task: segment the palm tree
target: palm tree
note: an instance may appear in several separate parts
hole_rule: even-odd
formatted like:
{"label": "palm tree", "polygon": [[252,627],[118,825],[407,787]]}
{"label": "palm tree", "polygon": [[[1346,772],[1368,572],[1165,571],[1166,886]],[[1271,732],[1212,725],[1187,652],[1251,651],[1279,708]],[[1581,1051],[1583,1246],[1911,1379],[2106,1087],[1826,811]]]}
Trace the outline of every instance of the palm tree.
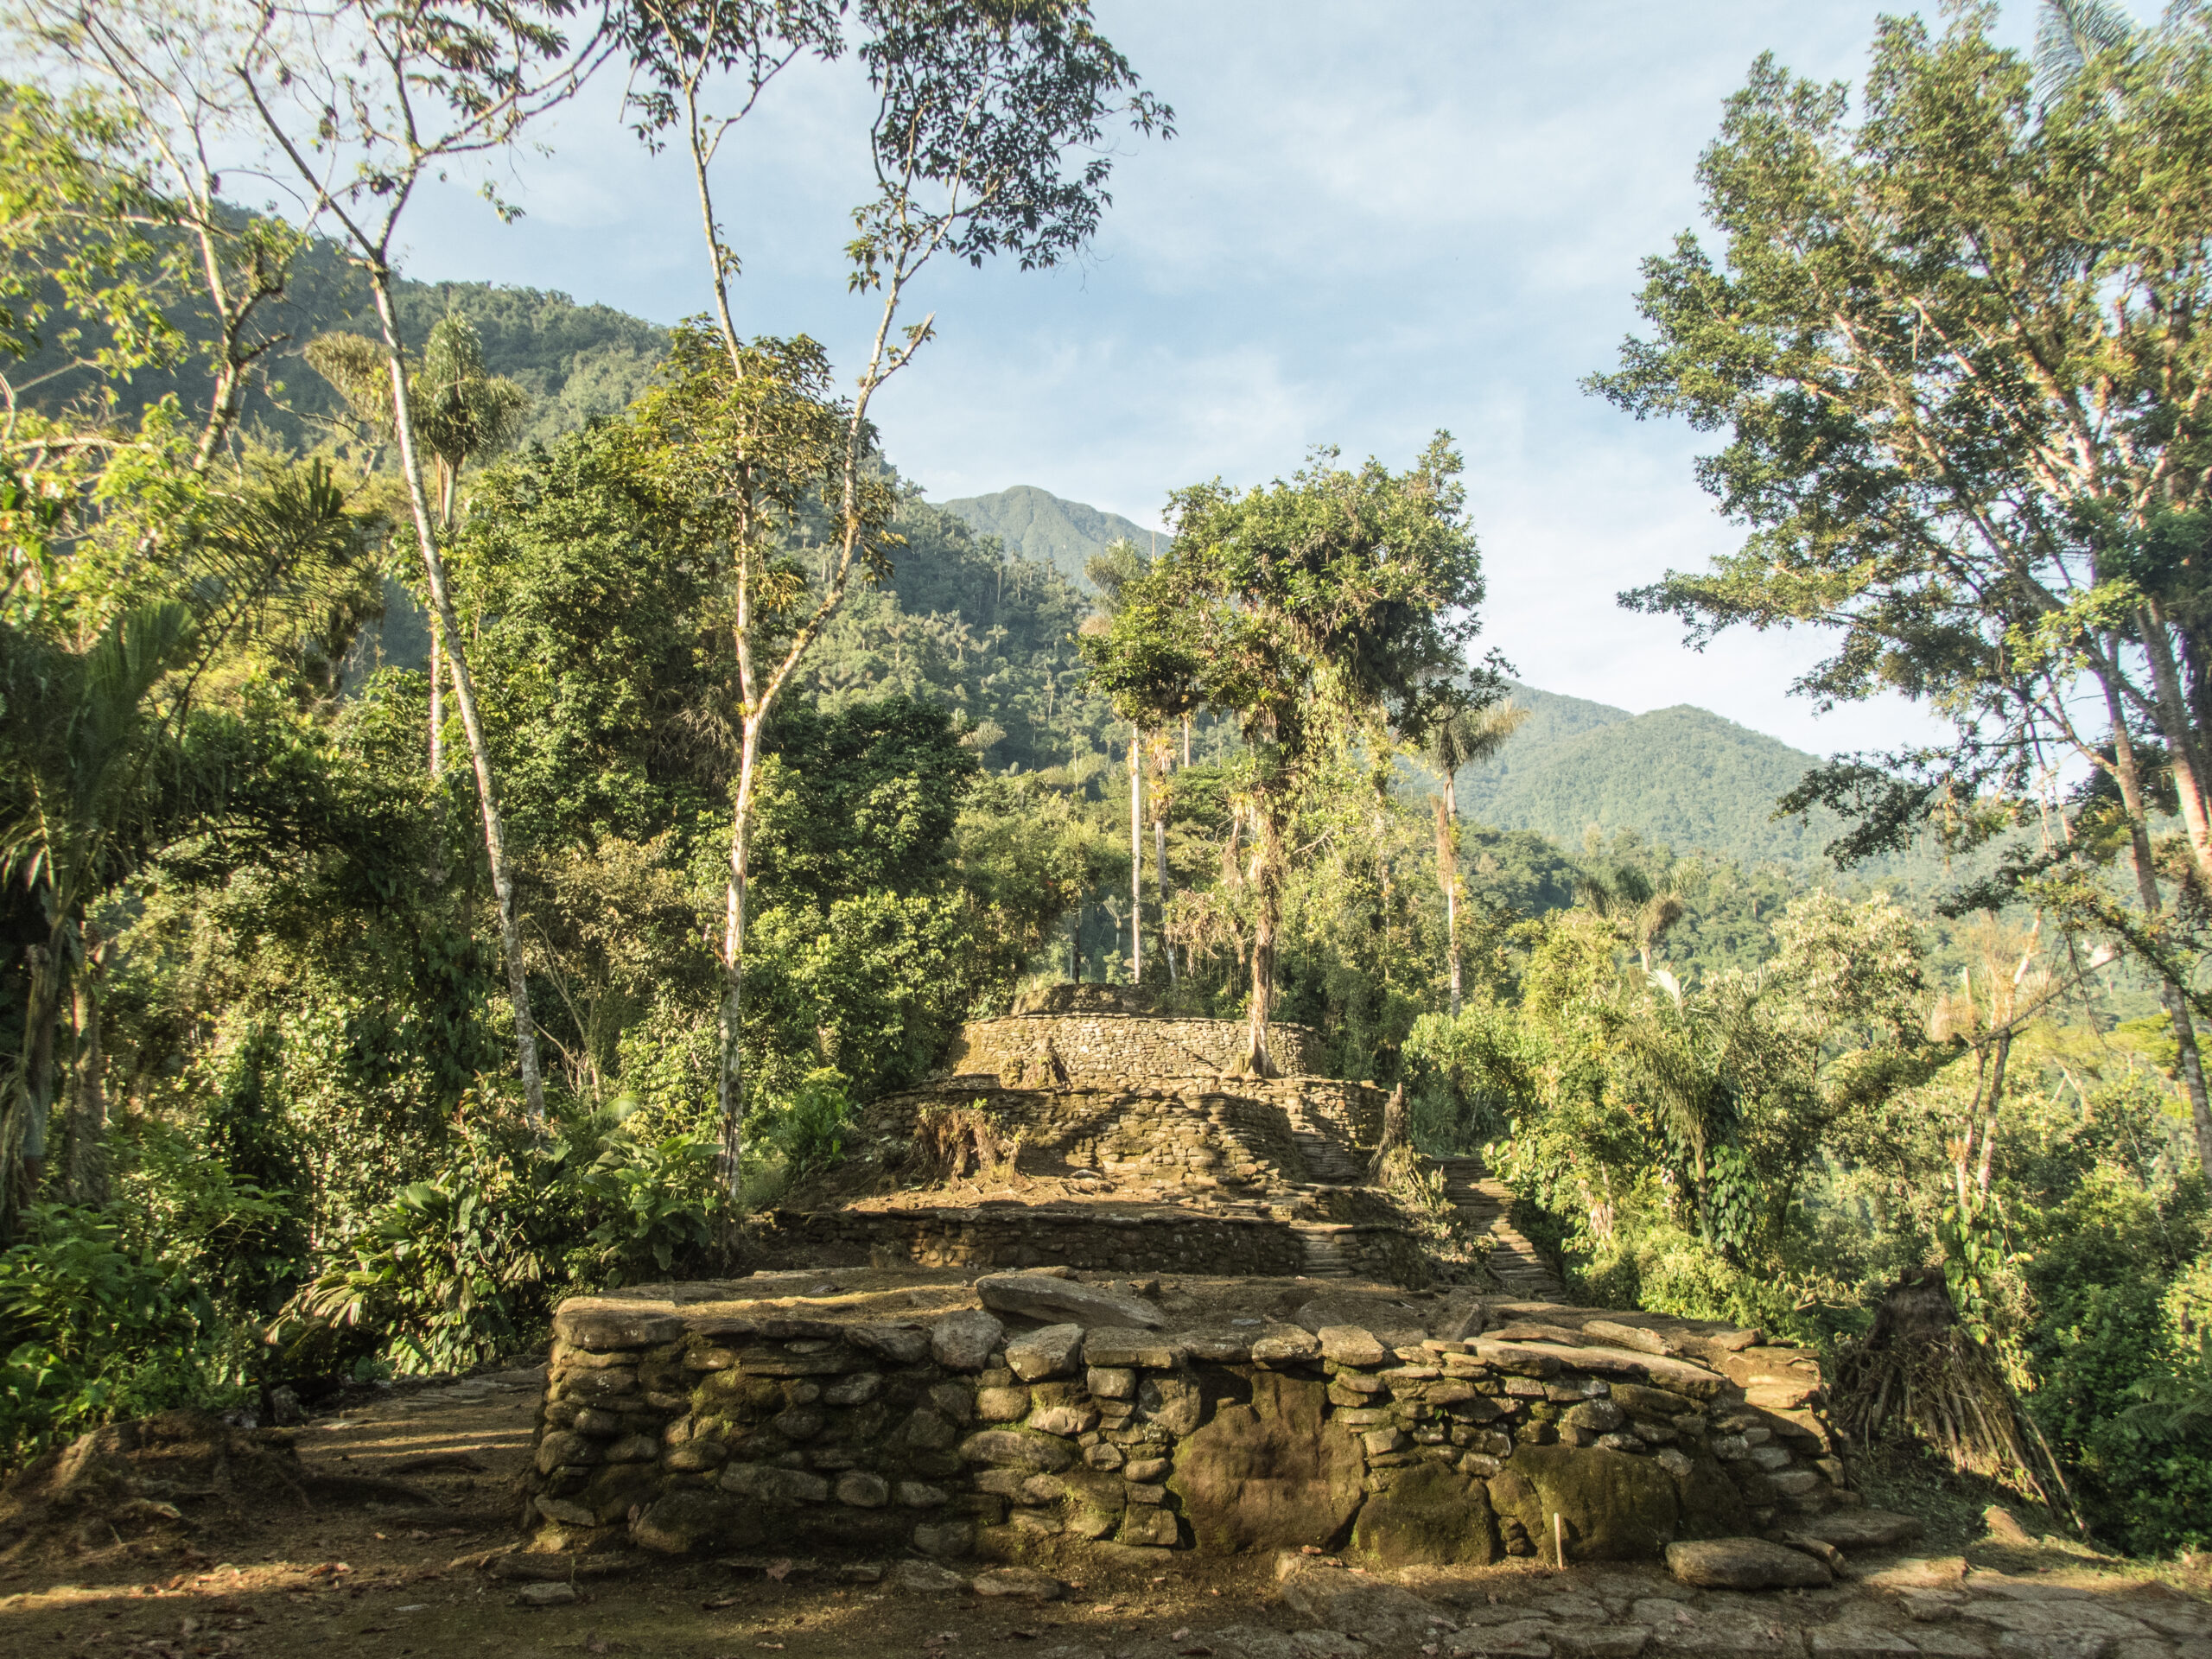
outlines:
{"label": "palm tree", "polygon": [[1609,877],[1595,871],[1580,876],[1576,882],[1577,902],[1610,925],[1616,938],[1637,951],[1644,973],[1653,974],[1652,954],[1660,938],[1687,912],[1681,898],[1672,891],[1656,891],[1648,877],[1632,867],[1624,866]]}
{"label": "palm tree", "polygon": [[2034,55],[2036,87],[2043,103],[2050,104],[2096,54],[2128,44],[2143,33],[2126,8],[2109,0],[2044,0],[2036,32]]}
{"label": "palm tree", "polygon": [[1439,880],[1446,901],[1449,1011],[1455,1018],[1461,1011],[1463,995],[1462,969],[1459,939],[1459,914],[1463,889],[1459,868],[1456,778],[1462,769],[1492,759],[1528,717],[1529,711],[1509,702],[1459,713],[1430,727],[1422,759],[1440,781],[1440,790],[1433,798]]}

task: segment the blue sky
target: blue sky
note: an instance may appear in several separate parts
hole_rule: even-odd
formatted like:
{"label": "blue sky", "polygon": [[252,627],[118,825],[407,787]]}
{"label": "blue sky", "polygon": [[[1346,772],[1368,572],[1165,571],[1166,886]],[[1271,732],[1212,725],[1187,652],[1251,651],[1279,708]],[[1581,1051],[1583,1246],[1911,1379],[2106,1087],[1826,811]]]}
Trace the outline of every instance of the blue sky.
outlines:
{"label": "blue sky", "polygon": [[[1694,164],[1760,50],[1803,73],[1858,79],[1879,7],[1851,0],[1573,0],[1545,5],[1381,0],[1096,0],[1100,24],[1179,114],[1174,142],[1124,145],[1104,229],[1083,264],[1048,274],[943,269],[924,286],[940,335],[876,406],[890,456],[935,499],[1028,483],[1156,525],[1168,489],[1216,474],[1244,485],[1289,472],[1315,442],[1402,466],[1440,426],[1459,438],[1490,579],[1484,632],[1534,684],[1637,709],[1692,702],[1823,753],[1929,732],[1903,705],[1853,708],[1821,717],[1787,688],[1815,652],[1810,639],[1731,635],[1700,655],[1682,649],[1675,625],[1620,610],[1614,594],[1731,546],[1736,536],[1691,480],[1695,437],[1681,427],[1638,424],[1577,388],[1633,327],[1637,261],[1697,220]],[[519,157],[506,186],[527,215],[507,227],[457,188],[419,202],[407,233],[409,275],[531,283],[667,321],[707,305],[696,210],[679,157],[648,157],[614,118],[619,85],[607,80],[543,134],[551,153]],[[747,331],[815,334],[848,372],[859,365],[874,311],[847,295],[840,250],[865,185],[865,92],[850,67],[805,67],[779,84],[734,139],[722,182],[724,217],[746,265],[737,299]],[[2033,12],[2012,0],[2001,32],[2024,47]]]}

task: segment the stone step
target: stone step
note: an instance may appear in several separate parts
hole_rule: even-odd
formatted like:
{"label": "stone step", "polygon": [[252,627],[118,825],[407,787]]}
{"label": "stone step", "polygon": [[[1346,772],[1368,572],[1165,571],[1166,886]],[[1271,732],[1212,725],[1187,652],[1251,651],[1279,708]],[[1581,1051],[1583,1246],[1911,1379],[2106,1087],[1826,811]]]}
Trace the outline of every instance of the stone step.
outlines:
{"label": "stone step", "polygon": [[1485,1162],[1479,1155],[1457,1155],[1429,1160],[1443,1175],[1445,1198],[1459,1213],[1471,1229],[1490,1243],[1489,1269],[1504,1288],[1516,1295],[1555,1300],[1565,1292],[1558,1274],[1524,1236],[1510,1224],[1510,1215],[1515,1196],[1510,1188],[1490,1174]]}

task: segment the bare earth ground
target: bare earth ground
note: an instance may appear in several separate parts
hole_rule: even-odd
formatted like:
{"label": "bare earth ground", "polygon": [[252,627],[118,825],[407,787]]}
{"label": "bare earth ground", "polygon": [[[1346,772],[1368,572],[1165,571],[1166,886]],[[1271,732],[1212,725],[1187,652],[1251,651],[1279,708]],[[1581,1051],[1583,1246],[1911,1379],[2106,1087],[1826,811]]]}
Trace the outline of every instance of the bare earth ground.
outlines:
{"label": "bare earth ground", "polygon": [[1827,1590],[1745,1594],[1691,1591],[1655,1567],[1609,1565],[1414,1572],[1402,1586],[1309,1560],[1282,1584],[1274,1561],[1045,1564],[1070,1585],[1065,1599],[1046,1602],[900,1589],[897,1562],[882,1578],[854,1581],[836,1563],[677,1562],[623,1557],[624,1571],[578,1580],[573,1603],[523,1605],[524,1586],[481,1571],[482,1552],[509,1547],[543,1374],[522,1370],[420,1390],[395,1389],[365,1408],[300,1429],[297,1447],[309,1470],[397,1478],[435,1500],[423,1504],[199,1511],[195,1529],[0,1572],[0,1656],[285,1656],[626,1654],[677,1656],[1031,1655],[1064,1659],[1398,1659],[1453,1654],[1517,1659],[1628,1659],[1628,1654],[1812,1655],[1812,1658],[2212,1659],[2212,1567],[2148,1570],[2062,1546],[1991,1537],[1945,1554],[1942,1530],[1912,1553],[1855,1557],[1851,1580]]}

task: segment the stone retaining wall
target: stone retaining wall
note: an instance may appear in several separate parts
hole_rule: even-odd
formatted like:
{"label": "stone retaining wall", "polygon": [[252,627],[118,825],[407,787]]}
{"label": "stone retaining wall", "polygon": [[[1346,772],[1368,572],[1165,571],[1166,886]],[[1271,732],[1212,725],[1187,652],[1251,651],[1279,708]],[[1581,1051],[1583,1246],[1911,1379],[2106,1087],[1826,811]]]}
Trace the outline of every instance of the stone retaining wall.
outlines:
{"label": "stone retaining wall", "polygon": [[1388,1283],[1415,1287],[1427,1282],[1427,1268],[1417,1241],[1397,1225],[1370,1222],[1295,1224],[1259,1217],[1209,1216],[1190,1211],[1128,1214],[1073,1205],[773,1212],[777,1242],[795,1243],[823,1265],[916,1265],[930,1268],[1018,1268],[1054,1265],[1096,1272],[1224,1274],[1289,1277],[1308,1271],[1307,1238],[1326,1239],[1346,1269]]}
{"label": "stone retaining wall", "polygon": [[[1233,1075],[1241,1068],[1249,1039],[1245,1022],[1124,1014],[1021,1014],[964,1025],[945,1063],[948,1075],[998,1075],[1009,1087],[1039,1087],[1099,1077],[1216,1077]],[[1270,1056],[1279,1071],[1294,1076],[1318,1072],[1323,1061],[1319,1034],[1302,1026],[1281,1024],[1269,1027]]]}
{"label": "stone retaining wall", "polygon": [[879,1099],[868,1107],[863,1124],[862,1145],[902,1142],[912,1137],[917,1113],[933,1106],[981,1105],[993,1116],[1021,1129],[1017,1166],[1032,1174],[1053,1165],[1097,1171],[1116,1182],[1160,1182],[1199,1191],[1313,1183],[1325,1173],[1312,1167],[1300,1138],[1300,1128],[1320,1131],[1360,1167],[1380,1135],[1385,1092],[1369,1084],[1313,1078],[1171,1083],[1120,1078],[1077,1083],[1063,1088],[1010,1088],[988,1073],[957,1076]]}
{"label": "stone retaining wall", "polygon": [[1027,1329],[973,1308],[916,1325],[744,1316],[620,1296],[573,1300],[560,1310],[529,1496],[533,1511],[571,1548],[620,1538],[668,1553],[793,1542],[939,1555],[1018,1553],[1024,1538],[1112,1539],[1124,1545],[1230,1553],[1313,1544],[1382,1564],[1487,1561],[1564,1546],[1570,1559],[1654,1558],[1674,1539],[1725,1535],[1859,1501],[1817,1413],[1817,1372],[1798,1351],[1749,1348],[1708,1364],[1633,1349],[1484,1338],[1387,1344],[1359,1326],[1305,1329],[1254,1318],[1224,1329],[1171,1335],[1065,1324]]}

